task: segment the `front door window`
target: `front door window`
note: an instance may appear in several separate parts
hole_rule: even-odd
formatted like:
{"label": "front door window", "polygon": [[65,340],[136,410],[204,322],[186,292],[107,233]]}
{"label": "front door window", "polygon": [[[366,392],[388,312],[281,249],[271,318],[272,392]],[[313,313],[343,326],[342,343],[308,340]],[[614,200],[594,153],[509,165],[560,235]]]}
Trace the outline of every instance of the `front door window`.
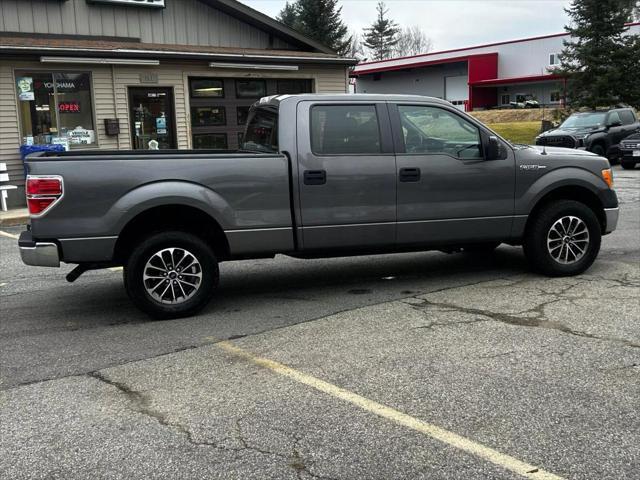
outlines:
{"label": "front door window", "polygon": [[429,154],[433,155],[444,154],[459,158],[482,158],[480,135],[478,128],[458,115],[443,109],[427,106],[398,106],[405,149],[408,154]]}
{"label": "front door window", "polygon": [[130,104],[130,116],[132,120],[133,148],[142,150],[157,149],[176,149],[175,132],[175,125],[173,107],[174,103],[172,88],[130,88],[129,92]]}

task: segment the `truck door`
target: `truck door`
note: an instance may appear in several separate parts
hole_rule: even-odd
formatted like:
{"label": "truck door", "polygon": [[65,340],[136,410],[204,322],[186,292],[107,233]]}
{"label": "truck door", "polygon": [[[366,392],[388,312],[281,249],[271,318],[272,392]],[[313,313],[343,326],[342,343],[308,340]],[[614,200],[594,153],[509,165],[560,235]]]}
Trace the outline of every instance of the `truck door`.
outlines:
{"label": "truck door", "polygon": [[395,243],[396,201],[396,167],[387,108],[385,103],[358,103],[353,102],[301,102],[298,106],[297,141],[298,185],[303,246],[305,250],[364,248],[390,246]]}
{"label": "truck door", "polygon": [[605,124],[607,126],[609,139],[610,139],[609,146],[614,146],[618,144],[626,135],[625,127],[619,114],[618,111],[613,111],[608,113]]}
{"label": "truck door", "polygon": [[514,210],[515,164],[513,153],[510,148],[504,148],[504,159],[484,160],[481,129],[461,114],[446,106],[434,105],[390,105],[391,120],[397,154],[398,222],[397,237],[399,245],[484,241],[507,238],[510,233]]}

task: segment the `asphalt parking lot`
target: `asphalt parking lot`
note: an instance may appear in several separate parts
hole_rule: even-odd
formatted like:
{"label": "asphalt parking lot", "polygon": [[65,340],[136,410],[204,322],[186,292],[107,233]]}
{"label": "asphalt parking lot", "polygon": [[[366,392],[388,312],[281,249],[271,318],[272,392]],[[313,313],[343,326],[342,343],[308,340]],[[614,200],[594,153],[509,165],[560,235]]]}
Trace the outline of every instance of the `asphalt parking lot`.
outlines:
{"label": "asphalt parking lot", "polygon": [[13,479],[160,478],[388,479],[445,478],[638,478],[640,467],[640,172],[614,169],[621,207],[619,230],[604,238],[600,257],[586,275],[552,280],[529,273],[520,249],[502,245],[490,258],[433,252],[306,261],[279,256],[275,259],[222,264],[219,298],[196,318],[152,322],[129,304],[118,270],[91,271],[72,285],[64,281],[64,269],[29,268],[21,265],[13,237],[21,228],[5,228],[0,239],[0,477]]}

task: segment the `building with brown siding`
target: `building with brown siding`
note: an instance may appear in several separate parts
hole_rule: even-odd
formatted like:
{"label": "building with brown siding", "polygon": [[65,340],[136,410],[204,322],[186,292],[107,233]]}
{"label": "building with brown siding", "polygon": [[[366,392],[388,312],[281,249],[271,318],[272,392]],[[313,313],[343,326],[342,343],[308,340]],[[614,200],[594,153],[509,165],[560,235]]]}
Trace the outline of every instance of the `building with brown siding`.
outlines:
{"label": "building with brown siding", "polygon": [[339,57],[334,52],[235,0],[0,0],[0,162],[7,163],[11,182],[20,188],[10,192],[10,205],[23,205],[24,171],[19,147],[58,144],[69,149],[147,149],[156,142],[161,149],[238,148],[248,107],[261,96],[283,93],[323,92],[346,92],[348,88],[348,69],[355,61]]}

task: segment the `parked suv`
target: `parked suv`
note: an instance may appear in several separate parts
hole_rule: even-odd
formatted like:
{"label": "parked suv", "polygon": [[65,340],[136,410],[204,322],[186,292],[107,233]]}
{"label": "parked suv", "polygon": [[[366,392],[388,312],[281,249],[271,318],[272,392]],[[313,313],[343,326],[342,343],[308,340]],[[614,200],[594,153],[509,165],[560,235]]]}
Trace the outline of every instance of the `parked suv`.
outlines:
{"label": "parked suv", "polygon": [[625,169],[634,169],[636,164],[640,163],[640,133],[636,133],[631,135],[623,140],[620,144],[620,150],[621,166]]}
{"label": "parked suv", "polygon": [[557,128],[543,133],[536,137],[536,144],[549,146],[571,148],[582,148],[615,161],[620,157],[619,144],[626,137],[635,132],[640,132],[640,123],[632,108],[616,108],[617,109],[591,111],[575,113],[569,117]]}

